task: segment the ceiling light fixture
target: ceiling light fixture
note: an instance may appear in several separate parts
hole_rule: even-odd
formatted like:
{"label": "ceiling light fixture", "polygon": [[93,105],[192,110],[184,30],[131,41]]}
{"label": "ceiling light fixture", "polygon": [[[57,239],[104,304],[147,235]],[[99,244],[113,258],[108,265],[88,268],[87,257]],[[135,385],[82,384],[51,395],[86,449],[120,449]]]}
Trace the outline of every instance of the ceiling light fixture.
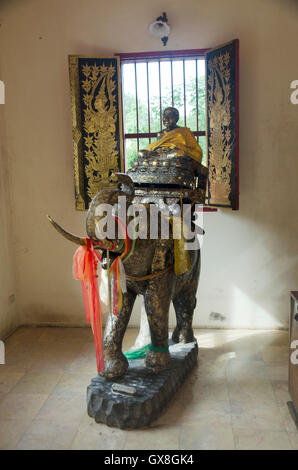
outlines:
{"label": "ceiling light fixture", "polygon": [[161,38],[162,41],[164,46],[166,46],[170,32],[170,25],[169,27],[167,16],[165,12],[163,12],[163,15],[158,17],[153,23],[149,25],[149,30],[151,34],[157,37]]}

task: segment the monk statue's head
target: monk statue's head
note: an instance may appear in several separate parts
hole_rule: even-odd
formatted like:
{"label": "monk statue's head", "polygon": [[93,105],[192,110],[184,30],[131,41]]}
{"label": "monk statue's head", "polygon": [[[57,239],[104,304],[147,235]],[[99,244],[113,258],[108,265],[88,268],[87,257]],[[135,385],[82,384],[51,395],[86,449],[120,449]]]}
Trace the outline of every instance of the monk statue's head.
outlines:
{"label": "monk statue's head", "polygon": [[163,123],[167,131],[169,131],[177,127],[177,123],[179,119],[179,110],[173,107],[168,107],[164,110],[163,115]]}

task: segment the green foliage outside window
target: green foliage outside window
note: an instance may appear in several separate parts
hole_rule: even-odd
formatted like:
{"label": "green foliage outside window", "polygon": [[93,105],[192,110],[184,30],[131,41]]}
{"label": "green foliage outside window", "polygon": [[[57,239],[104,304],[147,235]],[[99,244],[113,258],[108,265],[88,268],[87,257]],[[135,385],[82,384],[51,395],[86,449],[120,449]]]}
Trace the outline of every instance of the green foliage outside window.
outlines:
{"label": "green foliage outside window", "polygon": [[[138,104],[139,130],[137,129],[136,108],[136,96],[130,93],[124,93],[124,111],[125,133],[142,133],[149,132],[148,119],[148,110],[147,101],[139,99]],[[185,85],[186,103],[186,126],[193,131],[197,131],[196,100],[196,81],[194,77]],[[199,130],[203,131],[206,129],[205,108],[205,77],[198,77],[198,122]],[[150,132],[157,132],[161,130],[160,115],[160,100],[158,95],[150,97]],[[174,88],[174,106],[179,110],[180,116],[178,123],[179,126],[184,126],[184,98],[183,85],[181,84]],[[125,139],[126,169],[130,168],[133,162],[137,157],[137,139]],[[172,105],[172,95],[169,87],[162,97],[162,109]],[[206,137],[203,136],[199,138],[199,143],[203,151],[203,163],[205,162],[206,156]],[[139,141],[140,145],[140,149],[146,148],[149,143],[149,138],[144,138]]]}

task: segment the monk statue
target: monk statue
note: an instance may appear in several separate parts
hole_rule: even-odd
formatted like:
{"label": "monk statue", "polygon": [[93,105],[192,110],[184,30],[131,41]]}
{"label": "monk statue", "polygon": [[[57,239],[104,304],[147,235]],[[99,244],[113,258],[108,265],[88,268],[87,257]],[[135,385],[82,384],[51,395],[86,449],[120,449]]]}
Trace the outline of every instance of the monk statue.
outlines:
{"label": "monk statue", "polygon": [[147,148],[148,151],[154,151],[158,153],[174,153],[178,156],[189,156],[198,163],[201,163],[202,157],[202,150],[190,129],[186,127],[180,127],[176,125],[179,119],[179,111],[173,107],[167,107],[163,113],[163,123],[166,128],[157,134],[157,141],[150,144]]}
{"label": "monk statue", "polygon": [[[159,188],[162,186],[173,191],[178,187],[180,191],[180,201],[191,205],[191,219],[195,210],[194,203],[199,201],[203,203],[205,199],[206,183],[205,177],[203,189],[199,190],[199,177],[202,181],[202,172],[207,169],[201,164],[202,158],[202,150],[190,129],[186,127],[179,127],[177,123],[179,119],[179,111],[173,107],[167,107],[163,113],[163,123],[165,127],[157,135],[157,140],[138,152],[138,159],[134,161],[132,168],[128,172],[134,183],[138,185],[138,189],[144,185]],[[182,235],[179,239],[175,239],[174,243],[175,247],[175,259],[176,261],[175,270],[181,274],[190,271],[191,264],[188,251],[185,248],[185,240]],[[181,227],[181,215],[176,216],[172,215],[170,220],[173,226]],[[198,191],[191,194],[190,189]]]}

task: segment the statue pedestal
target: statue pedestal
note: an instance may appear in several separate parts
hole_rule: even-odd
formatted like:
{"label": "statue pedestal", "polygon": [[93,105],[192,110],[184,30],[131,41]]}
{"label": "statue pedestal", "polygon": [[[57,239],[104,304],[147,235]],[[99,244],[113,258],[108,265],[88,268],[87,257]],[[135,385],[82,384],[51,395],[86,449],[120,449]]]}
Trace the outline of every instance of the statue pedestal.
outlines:
{"label": "statue pedestal", "polygon": [[[169,345],[169,350],[172,358],[170,368],[159,373],[155,373],[147,369],[144,364],[144,359],[140,359],[129,361],[129,368],[127,372],[123,377],[116,379],[109,379],[100,376],[94,377],[87,389],[87,403],[89,416],[94,418],[96,422],[123,429],[143,427],[147,426],[153,421],[158,418],[165,407],[186,378],[188,374],[197,362],[198,351],[198,347],[196,342],[184,344],[181,343]],[[122,385],[136,388],[136,394],[130,395],[114,392],[111,387],[115,384]]]}

